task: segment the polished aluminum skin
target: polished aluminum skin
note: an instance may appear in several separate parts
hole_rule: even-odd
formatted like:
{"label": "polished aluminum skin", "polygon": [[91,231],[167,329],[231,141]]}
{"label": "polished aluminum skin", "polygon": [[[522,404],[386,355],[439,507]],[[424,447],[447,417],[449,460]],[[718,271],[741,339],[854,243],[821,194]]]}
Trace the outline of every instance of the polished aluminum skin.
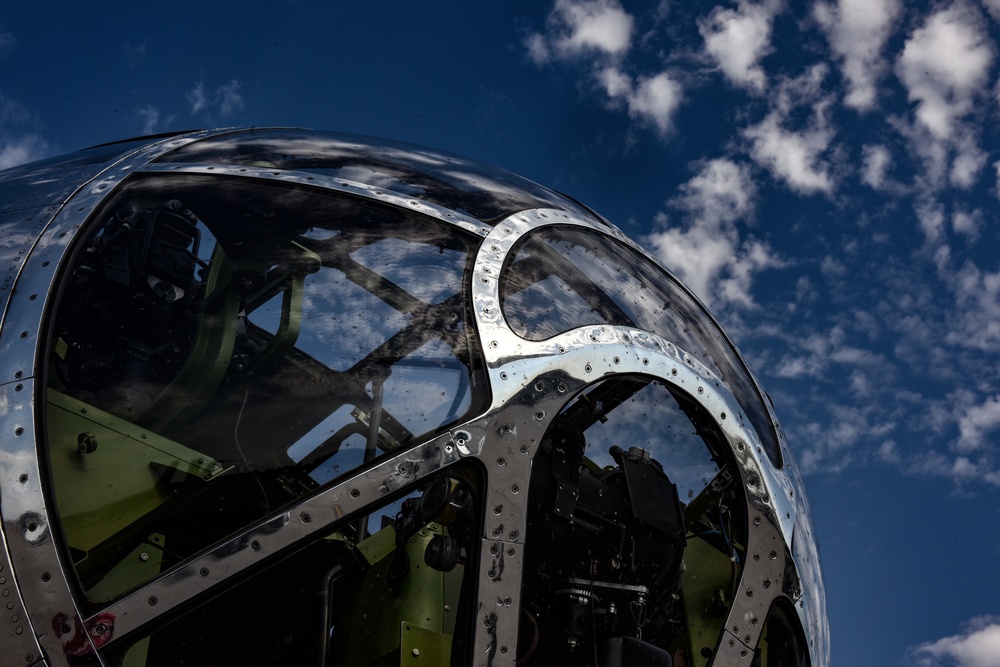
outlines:
{"label": "polished aluminum skin", "polygon": [[[813,667],[829,665],[829,640],[819,556],[802,481],[769,402],[757,387],[753,406],[740,405],[730,387],[692,351],[651,331],[603,323],[579,327],[537,342],[517,336],[505,317],[501,278],[523,239],[550,229],[574,228],[605,236],[648,258],[645,252],[604,219],[570,199],[506,172],[439,152],[381,140],[298,130],[207,131],[107,145],[0,173],[0,357],[0,512],[4,534],[0,549],[0,650],[6,664],[73,665],[207,592],[239,578],[285,549],[325,533],[333,524],[467,459],[479,459],[485,472],[476,619],[470,652],[476,665],[517,663],[522,568],[529,513],[528,483],[536,450],[553,420],[573,397],[599,380],[627,374],[652,377],[690,397],[713,418],[736,463],[747,512],[747,543],[736,596],[719,625],[720,635],[711,666],[750,665],[764,622],[776,599],[793,604]],[[42,418],[48,340],[42,335],[55,308],[59,277],[89,216],[134,174],[190,174],[321,189],[431,218],[480,239],[467,291],[489,383],[490,402],[484,411],[430,438],[379,459],[375,465],[338,479],[96,610],[80,601],[54,507]],[[772,426],[763,434],[744,416],[752,411],[765,415]],[[701,312],[709,327],[718,328],[707,311]]]}

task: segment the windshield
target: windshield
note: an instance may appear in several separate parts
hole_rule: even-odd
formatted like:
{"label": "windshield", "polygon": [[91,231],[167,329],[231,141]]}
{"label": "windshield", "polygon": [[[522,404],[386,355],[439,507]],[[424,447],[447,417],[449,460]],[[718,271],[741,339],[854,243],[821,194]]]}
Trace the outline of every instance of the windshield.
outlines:
{"label": "windshield", "polygon": [[608,324],[640,328],[657,334],[678,346],[711,370],[729,387],[755,429],[772,463],[780,465],[781,460],[771,421],[759,391],[734,348],[698,302],[675,280],[653,262],[635,251],[603,234],[578,228],[546,227],[531,235],[519,246],[507,267],[501,289],[504,316],[514,332],[529,340],[543,340],[581,326],[597,324]]}
{"label": "windshield", "polygon": [[47,436],[58,511],[81,585],[91,601],[111,600],[241,528],[389,452],[415,444],[479,409],[488,398],[462,289],[470,262],[470,237],[455,228],[315,189],[178,174],[135,179],[97,214],[65,278],[52,329],[47,394]]}

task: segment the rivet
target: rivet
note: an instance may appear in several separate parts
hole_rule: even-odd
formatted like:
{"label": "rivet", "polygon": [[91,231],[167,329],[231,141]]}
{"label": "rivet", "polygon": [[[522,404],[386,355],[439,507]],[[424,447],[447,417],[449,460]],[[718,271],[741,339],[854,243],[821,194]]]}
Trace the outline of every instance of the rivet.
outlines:
{"label": "rivet", "polygon": [[760,526],[761,524],[761,518],[759,515],[754,517],[754,523],[756,526]]}
{"label": "rivet", "polygon": [[519,485],[515,484],[511,486],[511,491],[514,495],[515,494],[519,493]]}
{"label": "rivet", "polygon": [[500,377],[501,380],[505,380],[508,378],[508,374],[505,372],[501,372],[499,377]]}
{"label": "rivet", "polygon": [[585,367],[585,371],[586,373],[590,373],[592,372],[592,368],[591,364],[587,363]]}
{"label": "rivet", "polygon": [[703,394],[704,392],[704,388],[701,386],[698,387],[698,392],[699,394]]}
{"label": "rivet", "polygon": [[16,436],[21,436],[24,432],[24,428],[22,427],[17,427],[14,432]]}
{"label": "rivet", "polygon": [[613,363],[616,365],[620,364],[620,358],[616,356],[613,359]]}
{"label": "rivet", "polygon": [[721,419],[724,420],[728,417],[727,416],[725,412],[722,412],[720,415]]}

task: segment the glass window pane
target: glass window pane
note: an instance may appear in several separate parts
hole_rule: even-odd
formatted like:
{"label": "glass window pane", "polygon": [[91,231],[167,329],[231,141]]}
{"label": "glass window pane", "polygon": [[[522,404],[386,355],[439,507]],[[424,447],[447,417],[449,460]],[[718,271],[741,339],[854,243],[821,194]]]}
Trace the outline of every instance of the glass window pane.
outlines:
{"label": "glass window pane", "polygon": [[476,570],[465,565],[475,561],[480,511],[478,480],[470,471],[452,470],[450,475],[443,476],[391,504],[378,508],[364,519],[369,528],[363,540],[357,538],[358,519],[348,519],[345,526],[250,575],[221,594],[193,602],[189,609],[152,630],[112,643],[101,655],[111,665],[126,667],[173,667],[185,665],[238,665],[245,667],[280,665],[306,665],[355,667],[400,664],[400,656],[419,656],[421,664],[447,666],[453,653],[461,656],[469,645],[470,619],[474,617]]}
{"label": "glass window pane", "polygon": [[518,665],[585,664],[608,664],[699,664],[705,646],[713,651],[746,553],[745,503],[729,448],[711,417],[694,400],[665,383],[644,376],[620,376],[597,383],[572,400],[551,424],[533,461],[529,493],[531,500],[526,539]]}
{"label": "glass window pane", "polygon": [[[52,327],[47,397],[47,435],[58,509],[84,590],[96,602],[116,597],[237,530],[391,450],[414,444],[481,408],[488,399],[476,348],[470,345],[464,284],[470,261],[469,237],[464,232],[405,213],[369,205],[319,190],[188,175],[138,177],[97,214],[65,278]],[[160,556],[135,567],[133,557],[156,537]]]}
{"label": "glass window pane", "polygon": [[648,258],[603,234],[577,228],[547,227],[528,237],[517,249],[512,262],[506,267],[501,293],[505,318],[515,333],[529,340],[543,340],[580,326],[606,324],[635,327],[655,333],[676,344],[710,369],[727,384],[759,436],[772,463],[779,466],[781,461],[774,429],[762,397],[748,371],[730,343],[696,300],[675,280]]}

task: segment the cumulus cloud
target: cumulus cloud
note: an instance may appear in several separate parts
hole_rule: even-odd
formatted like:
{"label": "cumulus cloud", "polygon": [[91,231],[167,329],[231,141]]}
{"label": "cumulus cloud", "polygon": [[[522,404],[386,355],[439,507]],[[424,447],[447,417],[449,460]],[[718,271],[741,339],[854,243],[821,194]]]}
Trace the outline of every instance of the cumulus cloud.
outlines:
{"label": "cumulus cloud", "polygon": [[747,307],[755,305],[750,295],[754,276],[765,269],[780,266],[782,262],[768,245],[756,239],[742,239],[737,226],[738,222],[752,217],[756,199],[756,189],[749,167],[720,157],[702,164],[699,173],[680,188],[679,193],[669,204],[686,214],[686,225],[677,227],[667,227],[667,218],[663,214],[659,220],[660,229],[646,238],[663,264],[673,271],[703,300],[709,303],[716,301]]}
{"label": "cumulus cloud", "polygon": [[893,159],[889,149],[883,145],[863,145],[862,150],[862,163],[861,176],[862,182],[875,190],[880,191],[895,189],[895,183],[889,178],[888,173],[893,165]]}
{"label": "cumulus cloud", "polygon": [[969,622],[961,633],[934,641],[921,644],[910,651],[920,667],[1000,667],[1000,617],[977,617]]}
{"label": "cumulus cloud", "polygon": [[541,66],[554,59],[567,59],[590,55],[617,57],[623,56],[630,48],[634,25],[634,18],[625,11],[617,0],[557,0],[547,20],[548,33],[531,33],[524,39],[528,54],[535,64]]}
{"label": "cumulus cloud", "polygon": [[751,144],[751,156],[777,179],[782,180],[795,191],[801,194],[830,193],[833,189],[834,181],[822,159],[834,135],[820,116],[805,132],[790,131],[781,126],[781,114],[771,113],[760,123],[745,130],[744,134]]}
{"label": "cumulus cloud", "polygon": [[965,407],[958,419],[959,433],[959,438],[956,444],[957,450],[962,453],[968,453],[983,448],[986,443],[987,436],[1000,428],[1000,395],[993,395],[980,404]]}
{"label": "cumulus cloud", "polygon": [[716,7],[707,18],[699,21],[699,31],[704,41],[706,53],[717,65],[727,79],[734,84],[757,93],[763,93],[767,85],[767,77],[759,62],[762,58],[772,52],[771,39],[772,22],[777,7],[776,3],[754,4],[740,0],[737,9]]}
{"label": "cumulus cloud", "polygon": [[197,82],[192,90],[187,93],[186,98],[190,106],[190,114],[195,115],[217,116],[223,118],[231,116],[244,108],[244,102],[241,91],[242,83],[234,79],[217,87],[211,91],[207,90],[203,82]]}
{"label": "cumulus cloud", "polygon": [[955,310],[945,341],[954,346],[992,353],[1000,352],[1000,270],[993,272],[981,269],[978,265],[970,261],[952,276],[947,276],[955,303]]}
{"label": "cumulus cloud", "polygon": [[666,136],[672,128],[673,115],[682,100],[682,87],[666,73],[662,73],[634,81],[627,75],[616,68],[610,67],[601,71],[598,75],[598,79],[605,92],[611,100],[625,102],[631,117],[653,126],[661,136]]}
{"label": "cumulus cloud", "polygon": [[[777,179],[801,194],[831,193],[835,186],[835,182],[826,160],[835,133],[828,119],[828,109],[831,99],[822,86],[828,69],[823,65],[816,65],[800,76],[781,81],[772,102],[773,109],[762,121],[743,130],[743,136],[748,140],[751,157]],[[811,109],[810,120],[800,129],[794,129],[792,119],[802,107]]]}
{"label": "cumulus cloud", "polygon": [[871,110],[876,104],[878,82],[889,67],[882,54],[886,40],[890,36],[894,21],[900,13],[900,0],[839,0],[836,4],[821,2],[814,7],[814,15],[825,33],[833,51],[839,61],[849,88],[843,104],[861,111]]}
{"label": "cumulus cloud", "polygon": [[1000,21],[1000,0],[982,0],[984,5],[996,21]]}
{"label": "cumulus cloud", "polygon": [[605,95],[612,105],[625,107],[630,117],[655,129],[662,138],[669,135],[673,127],[673,117],[683,98],[682,85],[666,71],[645,75],[631,75],[624,62],[633,45],[635,19],[623,9],[618,0],[557,0],[547,19],[545,33],[530,33],[523,42],[530,59],[539,67],[552,62],[580,62],[587,65],[596,89]]}
{"label": "cumulus cloud", "polygon": [[38,135],[34,134],[29,134],[18,137],[7,137],[0,134],[0,170],[9,168],[37,160],[47,156],[51,152],[48,142]]}
{"label": "cumulus cloud", "polygon": [[155,134],[162,129],[160,122],[160,113],[159,109],[149,104],[136,108],[136,115],[139,117],[143,124],[142,134],[147,135]]}
{"label": "cumulus cloud", "polygon": [[23,105],[0,94],[0,169],[5,169],[43,158],[51,153],[51,148],[48,142],[34,130],[36,123],[32,115]]}
{"label": "cumulus cloud", "polygon": [[956,4],[932,14],[908,39],[898,61],[897,72],[907,90],[909,99],[917,105],[916,118],[935,138],[943,140],[952,138],[959,119],[970,112],[976,99],[984,91],[995,52],[978,12],[964,4]]}

